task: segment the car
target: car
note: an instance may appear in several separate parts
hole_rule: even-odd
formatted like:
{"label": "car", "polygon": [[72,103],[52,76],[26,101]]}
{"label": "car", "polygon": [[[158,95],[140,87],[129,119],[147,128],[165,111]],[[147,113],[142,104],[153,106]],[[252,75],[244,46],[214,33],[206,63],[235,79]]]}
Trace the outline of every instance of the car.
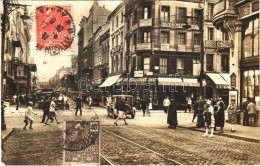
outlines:
{"label": "car", "polygon": [[132,119],[134,119],[136,114],[136,109],[137,108],[133,107],[133,96],[131,95],[113,95],[112,97],[112,101],[107,106],[107,115],[115,119],[116,118],[118,117],[119,112],[116,108],[116,102],[120,100],[121,97],[124,97],[125,98],[126,112],[125,111],[126,115],[130,115]]}
{"label": "car", "polygon": [[39,109],[43,108],[42,107],[44,97],[45,98],[49,97],[53,97],[54,93],[52,89],[41,89],[37,91],[36,94],[36,98],[38,105]]}

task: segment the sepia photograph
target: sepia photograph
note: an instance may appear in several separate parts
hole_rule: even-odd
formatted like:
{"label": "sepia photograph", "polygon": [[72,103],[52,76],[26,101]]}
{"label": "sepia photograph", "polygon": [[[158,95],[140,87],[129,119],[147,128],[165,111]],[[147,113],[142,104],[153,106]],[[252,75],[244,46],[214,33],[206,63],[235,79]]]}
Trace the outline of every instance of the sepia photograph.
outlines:
{"label": "sepia photograph", "polygon": [[1,155],[1,165],[260,165],[260,137],[259,54],[259,0],[1,0]]}

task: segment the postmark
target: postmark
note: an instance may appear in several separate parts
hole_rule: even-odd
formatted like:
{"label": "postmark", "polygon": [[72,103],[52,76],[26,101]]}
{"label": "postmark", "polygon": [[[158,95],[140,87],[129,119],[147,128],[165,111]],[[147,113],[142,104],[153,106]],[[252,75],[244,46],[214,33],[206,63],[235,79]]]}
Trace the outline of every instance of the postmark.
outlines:
{"label": "postmark", "polygon": [[64,142],[64,164],[74,164],[78,163],[91,164],[99,164],[99,136],[100,122],[98,121],[66,121],[65,125]]}
{"label": "postmark", "polygon": [[37,43],[37,50],[44,50],[44,51],[52,54],[56,54],[60,53],[60,52],[71,48],[72,43],[75,36],[75,25],[73,21],[73,19],[70,13],[71,13],[71,6],[39,6],[41,7],[37,7],[36,12]]}

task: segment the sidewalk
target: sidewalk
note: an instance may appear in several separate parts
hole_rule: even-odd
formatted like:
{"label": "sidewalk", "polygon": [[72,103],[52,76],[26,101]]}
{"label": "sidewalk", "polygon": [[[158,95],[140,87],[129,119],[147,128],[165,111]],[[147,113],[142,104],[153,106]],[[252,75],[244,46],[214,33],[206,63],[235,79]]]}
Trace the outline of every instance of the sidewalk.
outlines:
{"label": "sidewalk", "polygon": [[[231,124],[226,122],[225,121],[224,132],[221,134],[219,134],[220,127],[217,127],[217,131],[214,132],[215,135],[219,135],[226,136],[232,138],[242,139],[247,141],[256,142],[258,143],[260,139],[260,127],[254,127],[244,126],[239,124],[235,124],[235,132],[231,132]],[[196,131],[205,132],[205,129],[203,128],[196,128],[197,117],[192,123],[193,113],[184,113],[184,110],[179,110],[177,111],[178,123],[178,127],[183,128],[185,128]],[[162,110],[151,110],[151,114],[154,115],[158,114],[158,116],[165,116],[166,119],[166,114],[162,112],[164,111]],[[228,119],[228,115],[227,112],[225,115],[225,119]],[[140,110],[137,111],[140,112]]]}

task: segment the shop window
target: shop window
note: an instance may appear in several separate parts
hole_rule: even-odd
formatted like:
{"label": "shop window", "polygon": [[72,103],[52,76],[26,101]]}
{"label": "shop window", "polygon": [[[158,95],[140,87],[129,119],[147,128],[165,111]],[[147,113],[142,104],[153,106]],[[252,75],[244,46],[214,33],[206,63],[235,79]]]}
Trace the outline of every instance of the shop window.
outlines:
{"label": "shop window", "polygon": [[243,27],[242,36],[243,34],[243,58],[246,58],[254,56],[259,56],[259,22],[259,18],[255,18],[257,19],[250,20],[248,24],[245,23]]}
{"label": "shop window", "polygon": [[170,7],[168,6],[162,6],[161,13],[161,21],[168,22],[170,21]]}
{"label": "shop window", "polygon": [[150,32],[143,32],[143,43],[150,43]]}
{"label": "shop window", "polygon": [[206,57],[206,71],[213,71],[213,55],[212,54],[208,54]]}
{"label": "shop window", "polygon": [[146,75],[149,71],[150,73],[150,58],[149,57],[145,57],[143,60],[144,65],[143,63],[144,74]]}
{"label": "shop window", "polygon": [[161,43],[169,43],[169,32],[162,31],[161,34]]}
{"label": "shop window", "polygon": [[178,44],[181,45],[186,45],[186,33],[178,33]]}
{"label": "shop window", "polygon": [[201,44],[200,39],[201,35],[199,34],[194,34],[194,45],[200,45]]}
{"label": "shop window", "polygon": [[185,60],[184,58],[177,58],[177,73],[180,75],[184,75]]}
{"label": "shop window", "polygon": [[166,75],[167,73],[167,58],[160,58],[159,74],[161,74]]}

